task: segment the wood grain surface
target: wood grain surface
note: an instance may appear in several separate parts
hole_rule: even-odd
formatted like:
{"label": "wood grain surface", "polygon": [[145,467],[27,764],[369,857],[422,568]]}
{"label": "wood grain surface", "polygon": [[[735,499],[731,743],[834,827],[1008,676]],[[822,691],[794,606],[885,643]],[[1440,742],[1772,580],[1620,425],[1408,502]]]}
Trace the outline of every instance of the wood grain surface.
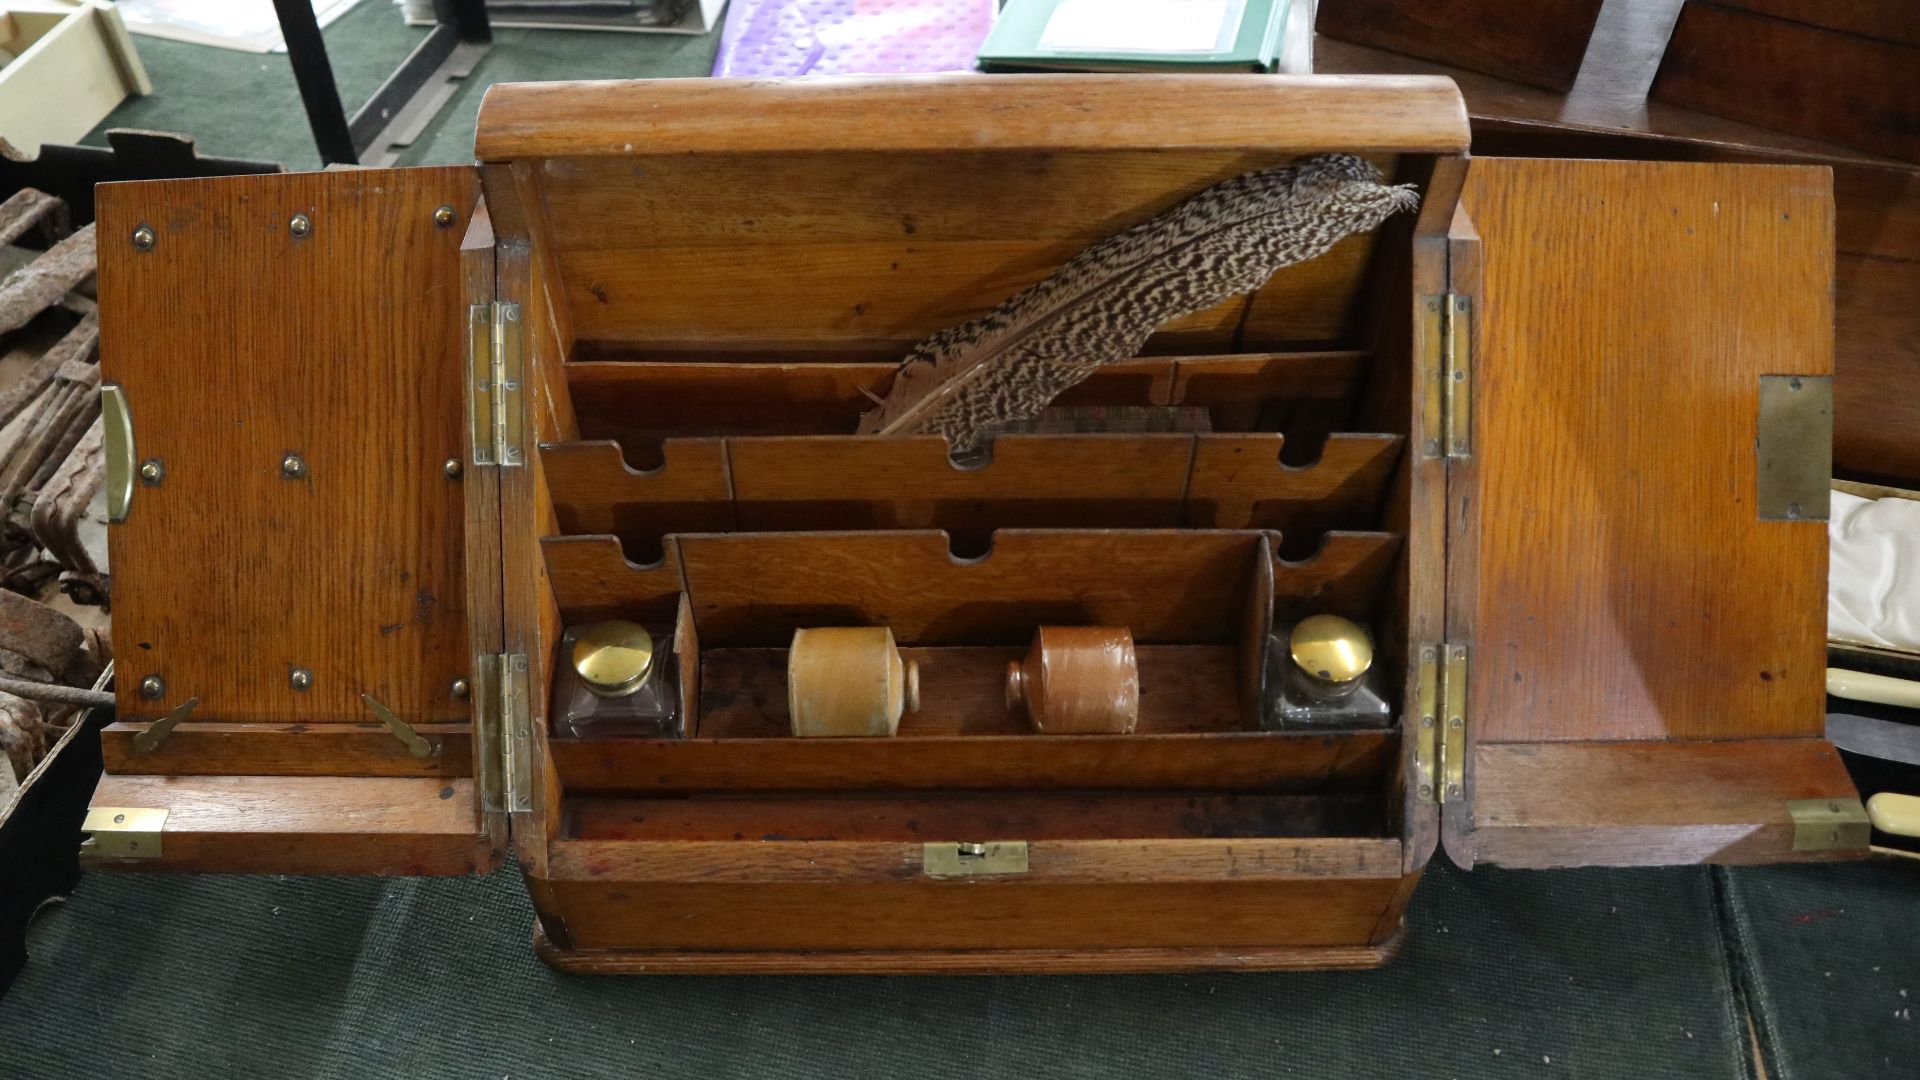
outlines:
{"label": "wood grain surface", "polygon": [[271,776],[219,776],[177,777],[105,775],[93,795],[91,806],[164,808],[169,812],[162,830],[163,853],[159,858],[89,861],[93,867],[120,870],[169,870],[208,873],[355,874],[398,876],[471,874],[491,869],[496,861],[491,842],[475,823],[476,794],[471,779]]}
{"label": "wood grain surface", "polygon": [[1436,60],[1562,92],[1572,87],[1604,0],[1327,0],[1318,7],[1315,30],[1322,35]]}
{"label": "wood grain surface", "polygon": [[[651,357],[859,358],[877,353],[898,357],[925,335],[979,316],[1097,242],[1231,176],[1291,163],[1293,152],[1249,149],[1210,153],[1118,152],[851,154],[724,154],[550,161],[538,174],[538,197],[550,209],[554,271],[563,283],[576,339],[595,355],[618,349]],[[1252,298],[1241,295],[1173,321],[1147,342],[1147,353],[1220,351],[1237,347],[1242,337],[1262,348],[1343,341],[1361,291],[1373,241],[1365,235],[1346,239],[1320,257],[1279,270]],[[1395,162],[1387,155],[1377,161],[1390,176]]]}
{"label": "wood grain surface", "polygon": [[1232,733],[1096,736],[971,735],[943,737],[814,740],[793,738],[658,740],[551,740],[548,745],[561,783],[570,794],[738,790],[752,791],[1160,789],[1295,792],[1379,789],[1398,749],[1398,734],[1384,730],[1332,733]]}
{"label": "wood grain surface", "polygon": [[[574,805],[568,836],[576,841],[602,841],[590,849],[556,850],[552,867],[557,874],[592,873],[595,859],[626,860],[620,874],[646,873],[645,856],[627,858],[636,849],[619,841],[709,843],[754,850],[742,862],[777,848],[857,843],[889,846],[977,838],[1119,841],[1371,837],[1378,831],[1377,803],[1369,794],[1305,795],[1250,793],[1030,793],[1014,792],[950,794],[584,799]],[[1333,872],[1397,872],[1397,865],[1377,862],[1378,849],[1397,849],[1397,841],[1387,839],[1358,858],[1344,845],[1314,843],[1290,846],[1296,860],[1264,866],[1251,859],[1242,865],[1246,872],[1312,877]],[[1180,849],[1160,844],[1156,850],[1195,852],[1201,864],[1245,856],[1230,844]],[[888,867],[885,876],[917,876],[921,872],[919,851]],[[1091,858],[1076,873],[1099,872]]]}
{"label": "wood grain surface", "polygon": [[1826,530],[1820,522],[1757,521],[1754,450],[1759,375],[1831,372],[1833,203],[1825,170],[1731,165],[1475,159],[1461,200],[1480,236],[1481,284],[1476,293],[1473,457],[1453,462],[1448,639],[1472,643],[1469,715],[1480,743],[1819,735],[1822,725]]}
{"label": "wood grain surface", "polygon": [[[1355,946],[1368,944],[1383,914],[1398,898],[1398,876],[1266,881],[1215,873],[1197,881],[1010,882],[1004,879],[795,881],[637,883],[553,878],[547,890],[575,946],[747,951],[896,949],[1027,948]],[[1111,852],[1101,852],[1108,876],[1119,872]]]}
{"label": "wood grain surface", "polygon": [[[1681,12],[1650,93],[1655,100],[1920,163],[1920,42],[1876,39],[1703,0],[1690,0]],[[1920,23],[1910,5],[1904,5],[1909,40]]]}
{"label": "wood grain surface", "polygon": [[944,75],[835,78],[830,80],[652,80],[502,84],[490,88],[482,103],[474,151],[481,160],[715,153],[930,151],[984,148],[1003,151],[1236,150],[1240,149],[1461,152],[1467,148],[1467,124],[1457,94],[1444,80],[1364,77],[1336,79],[1257,75],[1040,75]]}
{"label": "wood grain surface", "polygon": [[[1364,969],[1384,965],[1397,954],[1406,936],[1400,929],[1377,945],[1207,948],[942,949],[761,951],[717,950],[577,949],[558,946],[536,921],[533,949],[541,961],[562,972],[582,975],[697,974],[772,975],[811,974],[919,975],[936,974],[1101,974]],[[1398,928],[1399,911],[1392,908],[1382,917]]]}
{"label": "wood grain surface", "polygon": [[125,722],[110,724],[100,732],[105,771],[111,774],[234,776],[383,777],[465,777],[475,775],[469,724],[423,724],[414,729],[435,747],[430,757],[417,758],[382,724],[277,725],[180,723],[158,748],[143,754],[133,750],[133,737],[149,725]]}
{"label": "wood grain surface", "polygon": [[[1465,861],[1524,867],[1778,862],[1863,858],[1866,848],[1796,852],[1787,799],[1831,798],[1858,804],[1858,796],[1837,751],[1823,739],[1757,739],[1729,742],[1627,742],[1482,745],[1477,749],[1471,851]],[[1449,852],[1458,862],[1466,854],[1449,841]]]}
{"label": "wood grain surface", "polygon": [[941,532],[917,532],[703,535],[678,538],[680,561],[703,640],[711,649],[732,645],[783,645],[796,628],[809,625],[890,625],[901,645],[1002,644],[1024,640],[1039,624],[1131,626],[1137,643],[1227,644],[1238,640],[1240,599],[1251,580],[1258,533],[1197,530],[1004,530],[995,534],[992,551],[977,559],[954,559]]}
{"label": "wood grain surface", "polygon": [[[461,388],[466,344],[461,229],[435,227],[435,208],[451,204],[464,221],[477,200],[476,176],[468,167],[254,176],[110,185],[100,191],[102,371],[128,395],[138,457],[163,462],[164,482],[136,487],[129,519],[108,530],[116,580],[115,625],[119,716],[152,719],[196,696],[195,722],[366,722],[365,692],[410,723],[463,721],[468,709],[448,689],[469,668],[464,549],[465,489],[442,469],[466,450]],[[128,238],[142,221],[157,233],[152,251],[137,250]],[[150,674],[165,678],[163,698],[146,700],[137,689]],[[281,469],[287,453],[302,455],[306,472],[290,480]],[[289,673],[299,667],[313,673],[311,690],[293,690]],[[295,213],[306,214],[311,233],[296,237],[289,227]]]}

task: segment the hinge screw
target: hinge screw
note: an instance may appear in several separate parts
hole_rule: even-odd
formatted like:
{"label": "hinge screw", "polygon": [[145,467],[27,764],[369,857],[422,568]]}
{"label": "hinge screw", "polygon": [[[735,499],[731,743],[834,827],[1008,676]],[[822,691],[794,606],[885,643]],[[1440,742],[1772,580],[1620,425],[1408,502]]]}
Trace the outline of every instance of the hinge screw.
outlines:
{"label": "hinge screw", "polygon": [[281,471],[286,479],[298,479],[304,477],[307,472],[307,467],[302,456],[296,453],[288,453],[281,462]]}
{"label": "hinge screw", "polygon": [[1447,795],[1457,797],[1461,794],[1461,786],[1456,783],[1450,783],[1447,787]]}
{"label": "hinge screw", "polygon": [[142,223],[133,232],[131,238],[133,245],[138,249],[144,251],[151,250],[155,245],[157,238],[155,231],[148,225]]}
{"label": "hinge screw", "polygon": [[450,205],[443,205],[434,210],[433,219],[436,227],[444,229],[453,225],[456,220],[456,214],[454,208]]}
{"label": "hinge screw", "polygon": [[470,697],[471,690],[469,681],[465,678],[456,678],[451,685],[451,695],[456,699],[465,700]]}
{"label": "hinge screw", "polygon": [[1432,788],[1430,784],[1422,784],[1419,788],[1419,797],[1423,799],[1428,799],[1432,797]]}
{"label": "hinge screw", "polygon": [[140,681],[138,689],[141,696],[149,700],[158,700],[164,696],[166,687],[164,679],[158,675],[149,675]]}
{"label": "hinge screw", "polygon": [[291,688],[296,691],[307,691],[313,684],[313,675],[309,670],[302,668],[293,668],[289,679]]}
{"label": "hinge screw", "polygon": [[304,237],[310,234],[313,225],[308,215],[304,213],[297,213],[290,219],[289,228],[292,235],[296,237]]}
{"label": "hinge screw", "polygon": [[154,486],[161,483],[165,475],[164,464],[158,459],[148,459],[139,466],[138,472],[141,479],[147,486]]}
{"label": "hinge screw", "polygon": [[457,458],[448,458],[443,466],[443,472],[450,479],[456,479],[460,477],[462,473],[462,462]]}
{"label": "hinge screw", "polygon": [[957,854],[962,857],[977,858],[985,856],[987,852],[986,845],[982,843],[975,842],[958,844]]}

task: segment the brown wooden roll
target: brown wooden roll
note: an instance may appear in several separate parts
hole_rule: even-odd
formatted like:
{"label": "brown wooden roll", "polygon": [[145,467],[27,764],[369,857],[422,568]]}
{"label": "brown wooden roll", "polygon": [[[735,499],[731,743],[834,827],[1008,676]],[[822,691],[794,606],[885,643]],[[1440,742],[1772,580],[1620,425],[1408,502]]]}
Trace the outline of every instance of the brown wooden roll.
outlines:
{"label": "brown wooden roll", "polygon": [[918,664],[902,660],[889,627],[843,627],[795,630],[788,658],[788,701],[792,734],[804,737],[889,736],[896,734],[903,712],[919,710]]}
{"label": "brown wooden roll", "polygon": [[1137,662],[1130,630],[1125,627],[1039,627],[1025,660],[1008,663],[1006,698],[1009,709],[1025,708],[1038,731],[1053,734],[1130,733],[1138,722],[1139,685]]}

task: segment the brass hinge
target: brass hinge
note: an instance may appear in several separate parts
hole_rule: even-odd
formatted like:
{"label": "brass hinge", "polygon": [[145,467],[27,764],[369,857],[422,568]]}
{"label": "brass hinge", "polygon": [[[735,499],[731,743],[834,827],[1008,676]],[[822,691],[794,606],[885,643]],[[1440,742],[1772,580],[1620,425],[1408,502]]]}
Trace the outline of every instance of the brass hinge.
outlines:
{"label": "brass hinge", "polygon": [[1456,293],[1423,296],[1420,312],[1420,347],[1425,360],[1422,457],[1469,457],[1471,450],[1471,384],[1473,329],[1473,297]]}
{"label": "brass hinge", "polygon": [[1027,841],[990,841],[986,842],[932,842],[923,844],[923,874],[937,878],[1022,874],[1029,871],[1029,854]]}
{"label": "brass hinge", "polygon": [[1421,646],[1416,683],[1416,721],[1414,766],[1414,781],[1420,800],[1443,803],[1463,798],[1466,749],[1466,694],[1468,673],[1468,651],[1466,645],[1443,643]]}
{"label": "brass hinge", "polygon": [[522,466],[525,462],[522,393],[524,353],[520,305],[499,302],[469,306],[468,357],[471,389],[468,402],[472,462],[476,465]]}
{"label": "brass hinge", "polygon": [[157,858],[163,854],[161,834],[169,811],[163,808],[92,807],[88,811],[81,830],[89,835],[81,844],[80,855],[90,859]]}
{"label": "brass hinge", "polygon": [[1464,797],[1464,780],[1466,748],[1467,691],[1469,659],[1467,645],[1447,642],[1442,648],[1440,679],[1441,715],[1438,762],[1439,782],[1436,789],[1439,802],[1458,801]]}
{"label": "brass hinge", "polygon": [[528,693],[529,667],[526,654],[491,654],[478,657],[473,726],[479,742],[481,796],[484,810],[495,814],[531,811],[531,722]]}

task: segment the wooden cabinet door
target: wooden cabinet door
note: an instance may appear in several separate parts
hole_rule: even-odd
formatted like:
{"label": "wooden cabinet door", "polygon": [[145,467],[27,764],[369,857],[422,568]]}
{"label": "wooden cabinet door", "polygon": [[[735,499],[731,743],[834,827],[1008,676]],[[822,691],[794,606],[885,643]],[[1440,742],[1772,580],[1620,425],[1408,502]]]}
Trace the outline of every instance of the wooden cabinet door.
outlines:
{"label": "wooden cabinet door", "polygon": [[[152,866],[216,870],[415,873],[464,872],[493,862],[498,845],[475,798],[470,682],[475,655],[498,636],[498,610],[473,610],[467,571],[468,516],[498,524],[483,504],[496,490],[468,466],[465,408],[469,304],[492,299],[492,253],[473,168],[421,168],[254,176],[104,185],[99,194],[101,361],[111,427],[124,416],[125,516],[109,528],[118,721],[105,735],[106,772],[94,806],[166,812]],[[140,736],[172,713],[164,740]]]}
{"label": "wooden cabinet door", "polygon": [[1833,332],[1833,208],[1828,170],[1816,167],[1498,159],[1471,162],[1449,264],[1450,288],[1473,299],[1468,449],[1448,462],[1448,649],[1464,657],[1447,696],[1465,707],[1464,794],[1443,806],[1443,841],[1455,862],[1530,866],[1671,864],[1841,857],[1865,852],[1856,794],[1824,730],[1827,453]]}

